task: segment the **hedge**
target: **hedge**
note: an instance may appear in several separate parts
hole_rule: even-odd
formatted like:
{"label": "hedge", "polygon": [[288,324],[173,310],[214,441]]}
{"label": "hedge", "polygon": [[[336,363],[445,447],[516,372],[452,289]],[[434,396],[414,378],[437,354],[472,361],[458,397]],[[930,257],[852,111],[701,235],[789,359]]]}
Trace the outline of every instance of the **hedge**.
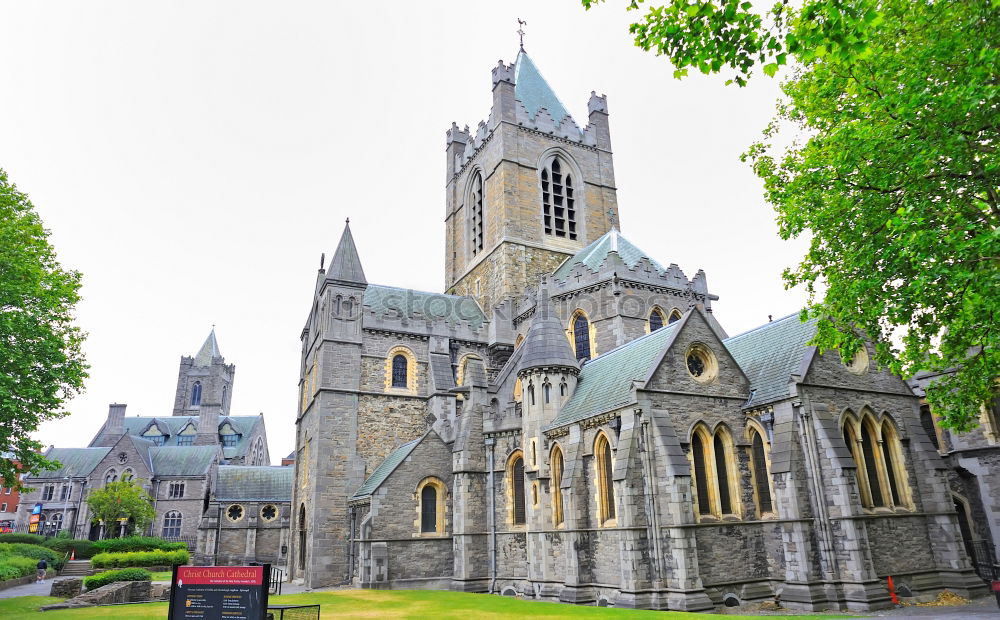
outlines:
{"label": "hedge", "polygon": [[94,553],[113,553],[157,550],[172,551],[188,549],[184,542],[170,542],[154,537],[133,536],[123,538],[107,539],[94,542],[92,548]]}
{"label": "hedge", "polygon": [[129,581],[151,581],[152,574],[147,570],[139,568],[127,568],[120,570],[108,571],[96,575],[90,576],[84,578],[84,585],[87,590],[92,590],[105,585],[116,582]]}
{"label": "hedge", "polygon": [[45,559],[51,568],[58,570],[62,568],[63,564],[63,555],[45,547],[31,544],[15,543],[0,543],[0,557],[9,556],[19,556],[33,559],[37,565],[37,560]]}
{"label": "hedge", "polygon": [[4,533],[6,534],[0,534],[0,543],[22,543],[38,545],[42,545],[46,540],[44,536],[32,534]]}
{"label": "hedge", "polygon": [[18,578],[35,574],[37,562],[37,560],[32,558],[20,556],[6,556],[0,555],[0,581]]}
{"label": "hedge", "polygon": [[94,555],[91,560],[92,564],[95,568],[149,566],[166,566],[187,564],[190,560],[190,554],[185,548],[184,550],[168,551],[157,550],[151,551],[142,551],[118,553],[102,553]]}
{"label": "hedge", "polygon": [[58,538],[47,539],[43,545],[61,554],[71,554],[75,549],[75,557],[78,559],[86,559],[98,552],[94,548],[94,542],[86,539],[78,539]]}

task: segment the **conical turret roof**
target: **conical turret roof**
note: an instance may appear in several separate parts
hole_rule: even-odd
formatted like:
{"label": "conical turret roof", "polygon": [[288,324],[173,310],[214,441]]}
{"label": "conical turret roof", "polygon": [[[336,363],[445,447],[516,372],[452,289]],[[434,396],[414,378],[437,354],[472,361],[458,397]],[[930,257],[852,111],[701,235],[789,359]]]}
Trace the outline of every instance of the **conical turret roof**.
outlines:
{"label": "conical turret roof", "polygon": [[551,302],[547,290],[543,288],[540,292],[535,316],[522,345],[523,349],[519,371],[539,367],[549,367],[558,366],[578,368],[578,363],[568,341],[566,334],[558,318],[552,313]]}
{"label": "conical turret roof", "polygon": [[194,365],[199,366],[210,366],[212,361],[213,357],[221,357],[213,326],[212,330],[196,355],[194,359]]}
{"label": "conical turret roof", "polygon": [[337,249],[326,272],[326,279],[355,284],[368,284],[366,280],[349,225],[348,219]]}
{"label": "conical turret roof", "polygon": [[557,127],[564,117],[571,116],[565,107],[548,84],[526,52],[521,50],[517,57],[514,70],[515,98],[523,104],[530,117],[533,119],[541,108],[546,108]]}

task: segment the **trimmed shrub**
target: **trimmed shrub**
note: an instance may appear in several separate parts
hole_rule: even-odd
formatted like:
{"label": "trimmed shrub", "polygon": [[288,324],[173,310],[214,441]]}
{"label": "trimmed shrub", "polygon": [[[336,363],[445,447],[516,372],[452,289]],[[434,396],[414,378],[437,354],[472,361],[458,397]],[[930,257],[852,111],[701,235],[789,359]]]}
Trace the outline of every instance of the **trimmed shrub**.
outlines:
{"label": "trimmed shrub", "polygon": [[86,559],[92,557],[96,552],[94,549],[94,542],[89,540],[81,539],[50,538],[43,545],[61,554],[70,554],[74,549],[76,559]]}
{"label": "trimmed shrub", "polygon": [[37,559],[20,556],[0,556],[0,581],[18,578],[35,574]]}
{"label": "trimmed shrub", "polygon": [[39,535],[31,534],[6,533],[4,534],[0,534],[0,543],[22,543],[38,545],[42,545],[45,541],[45,537]]}
{"label": "trimmed shrub", "polygon": [[147,570],[139,568],[128,568],[120,570],[108,571],[96,575],[90,576],[84,578],[84,585],[87,590],[92,590],[111,583],[125,581],[151,581],[152,574]]}
{"label": "trimmed shrub", "polygon": [[166,566],[187,564],[190,560],[190,554],[185,548],[184,550],[168,551],[159,550],[126,552],[122,553],[102,553],[94,555],[91,560],[93,566],[97,568],[143,566]]}
{"label": "trimmed shrub", "polygon": [[93,542],[93,553],[114,553],[158,550],[171,551],[183,549],[187,550],[187,545],[182,542],[169,542],[160,538],[152,537],[132,536],[132,537],[109,539]]}
{"label": "trimmed shrub", "polygon": [[45,559],[51,568],[58,570],[62,568],[63,564],[63,555],[45,547],[31,544],[15,543],[0,543],[0,557],[9,556],[19,556],[33,559],[36,564],[38,560]]}

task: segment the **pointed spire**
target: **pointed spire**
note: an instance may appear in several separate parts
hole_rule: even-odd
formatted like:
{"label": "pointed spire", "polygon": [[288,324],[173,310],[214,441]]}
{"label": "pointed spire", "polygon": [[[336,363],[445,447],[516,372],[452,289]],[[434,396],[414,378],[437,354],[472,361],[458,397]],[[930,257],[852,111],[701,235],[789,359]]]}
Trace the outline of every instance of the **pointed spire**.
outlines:
{"label": "pointed spire", "polygon": [[204,342],[194,359],[194,366],[210,366],[214,357],[221,357],[213,325],[212,330]]}
{"label": "pointed spire", "polygon": [[521,102],[531,119],[535,118],[541,108],[545,108],[551,117],[555,126],[559,125],[565,117],[572,117],[546,81],[523,48],[518,54],[514,69],[515,99]]}
{"label": "pointed spire", "polygon": [[522,346],[523,350],[519,371],[531,368],[557,366],[578,368],[578,364],[559,319],[553,313],[547,287],[544,283],[539,291],[535,315]]}
{"label": "pointed spire", "polygon": [[326,273],[327,279],[345,283],[366,285],[367,283],[349,225],[348,219],[338,246]]}

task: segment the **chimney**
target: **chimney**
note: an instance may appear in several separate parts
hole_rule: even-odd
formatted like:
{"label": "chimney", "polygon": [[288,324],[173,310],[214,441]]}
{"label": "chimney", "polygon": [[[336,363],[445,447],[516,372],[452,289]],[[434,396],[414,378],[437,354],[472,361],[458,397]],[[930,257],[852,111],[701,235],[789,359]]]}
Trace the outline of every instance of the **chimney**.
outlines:
{"label": "chimney", "polygon": [[106,433],[120,435],[124,434],[124,420],[127,404],[109,403],[108,420],[106,428]]}
{"label": "chimney", "polygon": [[222,408],[218,405],[207,404],[200,407],[199,416],[197,427],[197,434],[195,440],[195,445],[214,445],[219,443],[218,431],[220,410]]}

